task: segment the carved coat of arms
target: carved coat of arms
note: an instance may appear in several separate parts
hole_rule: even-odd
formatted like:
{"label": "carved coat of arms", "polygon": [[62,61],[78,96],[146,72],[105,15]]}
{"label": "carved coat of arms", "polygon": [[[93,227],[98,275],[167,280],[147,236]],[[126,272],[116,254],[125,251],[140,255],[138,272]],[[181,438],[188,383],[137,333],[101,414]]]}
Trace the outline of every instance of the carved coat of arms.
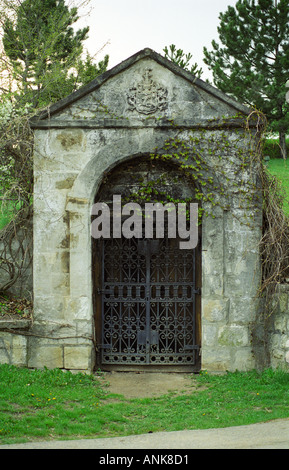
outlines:
{"label": "carved coat of arms", "polygon": [[153,81],[152,76],[152,69],[146,69],[142,80],[138,83],[131,87],[128,92],[127,97],[130,112],[135,110],[140,113],[148,115],[160,111],[165,110],[169,101],[167,100],[168,90],[163,86]]}

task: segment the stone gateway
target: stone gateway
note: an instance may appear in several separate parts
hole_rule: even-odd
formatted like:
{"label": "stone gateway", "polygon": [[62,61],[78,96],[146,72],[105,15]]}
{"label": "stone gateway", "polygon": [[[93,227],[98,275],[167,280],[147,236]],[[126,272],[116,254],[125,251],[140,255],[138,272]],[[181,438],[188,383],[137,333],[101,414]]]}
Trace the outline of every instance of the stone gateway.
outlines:
{"label": "stone gateway", "polygon": [[[261,236],[262,217],[256,165],[250,164],[254,141],[254,128],[248,134],[243,123],[250,127],[250,110],[151,50],[144,49],[53,106],[32,121],[35,137],[34,174],[34,316],[27,342],[27,366],[36,368],[43,367],[88,371],[98,368],[124,370],[198,371],[202,368],[212,371],[247,370],[256,367],[251,341],[251,326],[258,312],[256,295],[261,275],[258,244]],[[198,203],[200,212],[199,240],[196,249],[179,250],[179,240],[166,237],[161,239],[123,238],[96,240],[91,236],[92,206],[100,201],[111,207],[114,195],[121,195],[124,199],[136,194],[152,198],[150,202],[187,201]],[[249,192],[255,206],[244,203],[243,192]]]}

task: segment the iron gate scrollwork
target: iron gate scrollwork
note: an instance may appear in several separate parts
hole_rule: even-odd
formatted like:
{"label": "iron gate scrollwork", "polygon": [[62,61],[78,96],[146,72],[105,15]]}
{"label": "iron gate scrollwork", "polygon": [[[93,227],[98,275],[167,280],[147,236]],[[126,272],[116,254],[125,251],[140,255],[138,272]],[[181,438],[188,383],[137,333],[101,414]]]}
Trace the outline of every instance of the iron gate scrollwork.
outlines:
{"label": "iron gate scrollwork", "polygon": [[198,349],[196,342],[196,296],[197,292],[195,271],[196,261],[195,250],[180,250],[177,239],[130,239],[123,238],[119,239],[106,239],[102,241],[102,286],[100,292],[102,296],[102,331],[101,364],[144,365],[194,365],[197,359]]}

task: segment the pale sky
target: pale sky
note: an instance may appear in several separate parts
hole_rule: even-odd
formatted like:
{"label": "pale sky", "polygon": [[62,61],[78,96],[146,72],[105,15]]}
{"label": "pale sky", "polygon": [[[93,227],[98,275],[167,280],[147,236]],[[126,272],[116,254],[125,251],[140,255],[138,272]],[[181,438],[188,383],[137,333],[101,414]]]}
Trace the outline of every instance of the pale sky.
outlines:
{"label": "pale sky", "polygon": [[108,42],[104,49],[97,55],[97,60],[101,60],[106,53],[110,56],[109,69],[141,50],[148,47],[163,55],[163,47],[175,44],[178,48],[183,49],[185,53],[191,52],[193,56],[192,62],[197,62],[203,69],[203,81],[207,78],[211,79],[211,75],[203,61],[203,46],[210,48],[212,39],[218,40],[217,27],[219,23],[219,13],[226,11],[228,6],[237,4],[235,0],[96,0],[91,0],[90,5],[93,9],[88,16],[81,19],[77,24],[77,29],[86,25],[90,25],[89,39],[85,45],[91,54],[95,54]]}

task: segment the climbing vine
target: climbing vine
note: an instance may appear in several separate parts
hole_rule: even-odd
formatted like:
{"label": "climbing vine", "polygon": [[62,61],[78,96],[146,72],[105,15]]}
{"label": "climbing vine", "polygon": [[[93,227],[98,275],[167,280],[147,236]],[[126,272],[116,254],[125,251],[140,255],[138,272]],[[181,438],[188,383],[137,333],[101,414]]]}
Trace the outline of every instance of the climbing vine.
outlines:
{"label": "climbing vine", "polygon": [[[243,128],[233,134],[226,129],[226,120],[223,121],[222,127],[218,129],[219,124],[211,130],[199,128],[189,129],[179,129],[171,120],[171,127],[175,131],[174,136],[168,139],[161,148],[156,148],[154,152],[149,155],[152,162],[164,162],[168,164],[174,164],[174,168],[182,172],[184,178],[191,183],[194,188],[194,195],[190,198],[181,199],[172,196],[167,183],[168,191],[160,190],[160,186],[165,187],[166,174],[162,174],[157,180],[139,180],[137,192],[132,184],[134,190],[126,196],[125,201],[131,200],[141,203],[157,200],[162,203],[171,202],[176,204],[180,202],[188,203],[193,201],[199,203],[199,224],[203,217],[216,217],[215,210],[218,206],[221,210],[230,210],[232,202],[232,193],[238,194],[238,209],[243,210],[242,223],[253,223],[256,210],[260,209],[261,193],[261,187],[257,188],[258,182],[255,176],[255,167],[260,165],[260,158],[256,154],[256,146],[252,138],[248,139],[247,133],[248,123],[243,117]],[[246,139],[247,144],[244,148],[244,139]]]}

